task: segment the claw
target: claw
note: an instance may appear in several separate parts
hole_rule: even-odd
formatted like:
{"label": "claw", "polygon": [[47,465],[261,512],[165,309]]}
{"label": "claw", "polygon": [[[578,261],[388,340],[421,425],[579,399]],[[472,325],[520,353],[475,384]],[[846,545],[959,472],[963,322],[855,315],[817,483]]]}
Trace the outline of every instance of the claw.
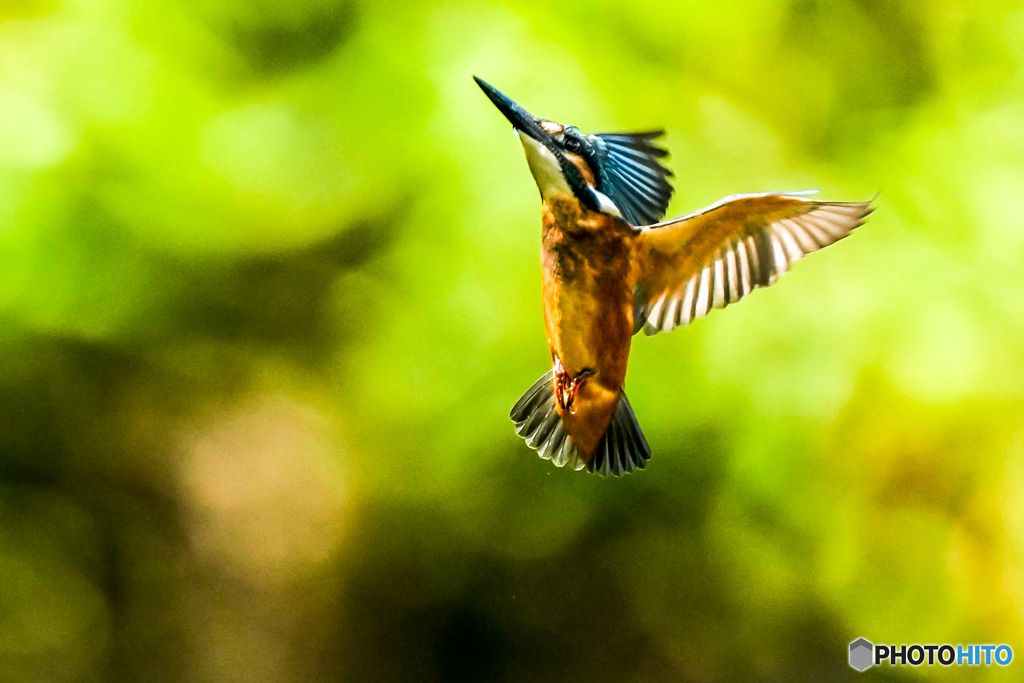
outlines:
{"label": "claw", "polygon": [[560,359],[556,358],[554,366],[555,380],[555,395],[562,412],[568,410],[570,414],[576,414],[573,405],[577,392],[586,379],[596,374],[592,369],[584,369],[573,379],[562,365]]}
{"label": "claw", "polygon": [[555,394],[560,408],[563,412],[571,407],[574,392],[570,392],[572,381],[568,374],[564,369],[559,358],[556,358],[554,366],[555,380]]}

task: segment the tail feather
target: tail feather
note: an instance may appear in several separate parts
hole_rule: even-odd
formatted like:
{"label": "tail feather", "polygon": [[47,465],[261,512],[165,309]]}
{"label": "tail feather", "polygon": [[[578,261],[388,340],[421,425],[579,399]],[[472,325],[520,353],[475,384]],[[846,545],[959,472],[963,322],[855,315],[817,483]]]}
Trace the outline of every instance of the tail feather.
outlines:
{"label": "tail feather", "polygon": [[644,468],[651,457],[652,453],[624,391],[620,398],[608,428],[588,466],[589,471],[608,476],[620,476]]}
{"label": "tail feather", "polygon": [[569,465],[575,470],[587,469],[605,476],[619,476],[644,468],[651,456],[651,452],[625,394],[621,395],[608,429],[589,463],[582,458],[567,431],[556,408],[556,401],[553,386],[554,370],[546,373],[527,390],[511,410],[510,417],[516,424],[516,433],[523,437],[529,447],[537,450],[539,457],[550,460],[558,467]]}
{"label": "tail feather", "polygon": [[524,438],[528,446],[537,450],[540,457],[551,460],[559,467],[569,464],[576,470],[584,469],[586,463],[579,455],[577,449],[565,429],[556,407],[556,401],[552,383],[555,371],[551,370],[546,373],[523,395],[510,412],[510,417],[516,424],[516,433]]}

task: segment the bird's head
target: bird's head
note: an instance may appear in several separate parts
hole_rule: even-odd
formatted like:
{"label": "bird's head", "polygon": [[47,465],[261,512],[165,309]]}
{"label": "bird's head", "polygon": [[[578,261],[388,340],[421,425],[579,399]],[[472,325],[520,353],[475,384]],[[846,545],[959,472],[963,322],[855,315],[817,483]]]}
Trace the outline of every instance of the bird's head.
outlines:
{"label": "bird's head", "polygon": [[664,131],[626,134],[584,134],[574,127],[535,117],[491,85],[474,76],[476,82],[494,104],[512,124],[524,147],[529,165],[543,198],[574,197],[584,208],[620,216],[636,227],[658,222],[664,214],[673,191],[668,179],[673,174],[658,161],[668,153],[653,143]]}

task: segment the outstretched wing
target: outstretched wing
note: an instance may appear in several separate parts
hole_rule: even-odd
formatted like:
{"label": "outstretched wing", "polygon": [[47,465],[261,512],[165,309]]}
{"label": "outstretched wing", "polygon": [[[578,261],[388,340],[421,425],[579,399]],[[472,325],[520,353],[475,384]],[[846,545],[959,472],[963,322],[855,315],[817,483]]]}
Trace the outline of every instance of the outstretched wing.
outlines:
{"label": "outstretched wing", "polygon": [[684,325],[716,308],[736,302],[756,288],[770,285],[797,260],[847,236],[872,211],[871,202],[823,202],[792,195],[772,194],[733,195],[692,214],[649,226],[639,235],[638,256],[640,272],[635,292],[634,333],[643,328],[648,336]]}

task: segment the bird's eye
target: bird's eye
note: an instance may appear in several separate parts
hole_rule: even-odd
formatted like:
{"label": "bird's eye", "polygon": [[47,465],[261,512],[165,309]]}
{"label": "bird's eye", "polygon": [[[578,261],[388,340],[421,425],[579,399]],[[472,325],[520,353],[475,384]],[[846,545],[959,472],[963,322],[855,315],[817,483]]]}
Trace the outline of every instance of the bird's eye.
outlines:
{"label": "bird's eye", "polygon": [[571,152],[578,153],[581,149],[580,141],[575,138],[569,137],[565,139],[565,146],[567,150]]}

